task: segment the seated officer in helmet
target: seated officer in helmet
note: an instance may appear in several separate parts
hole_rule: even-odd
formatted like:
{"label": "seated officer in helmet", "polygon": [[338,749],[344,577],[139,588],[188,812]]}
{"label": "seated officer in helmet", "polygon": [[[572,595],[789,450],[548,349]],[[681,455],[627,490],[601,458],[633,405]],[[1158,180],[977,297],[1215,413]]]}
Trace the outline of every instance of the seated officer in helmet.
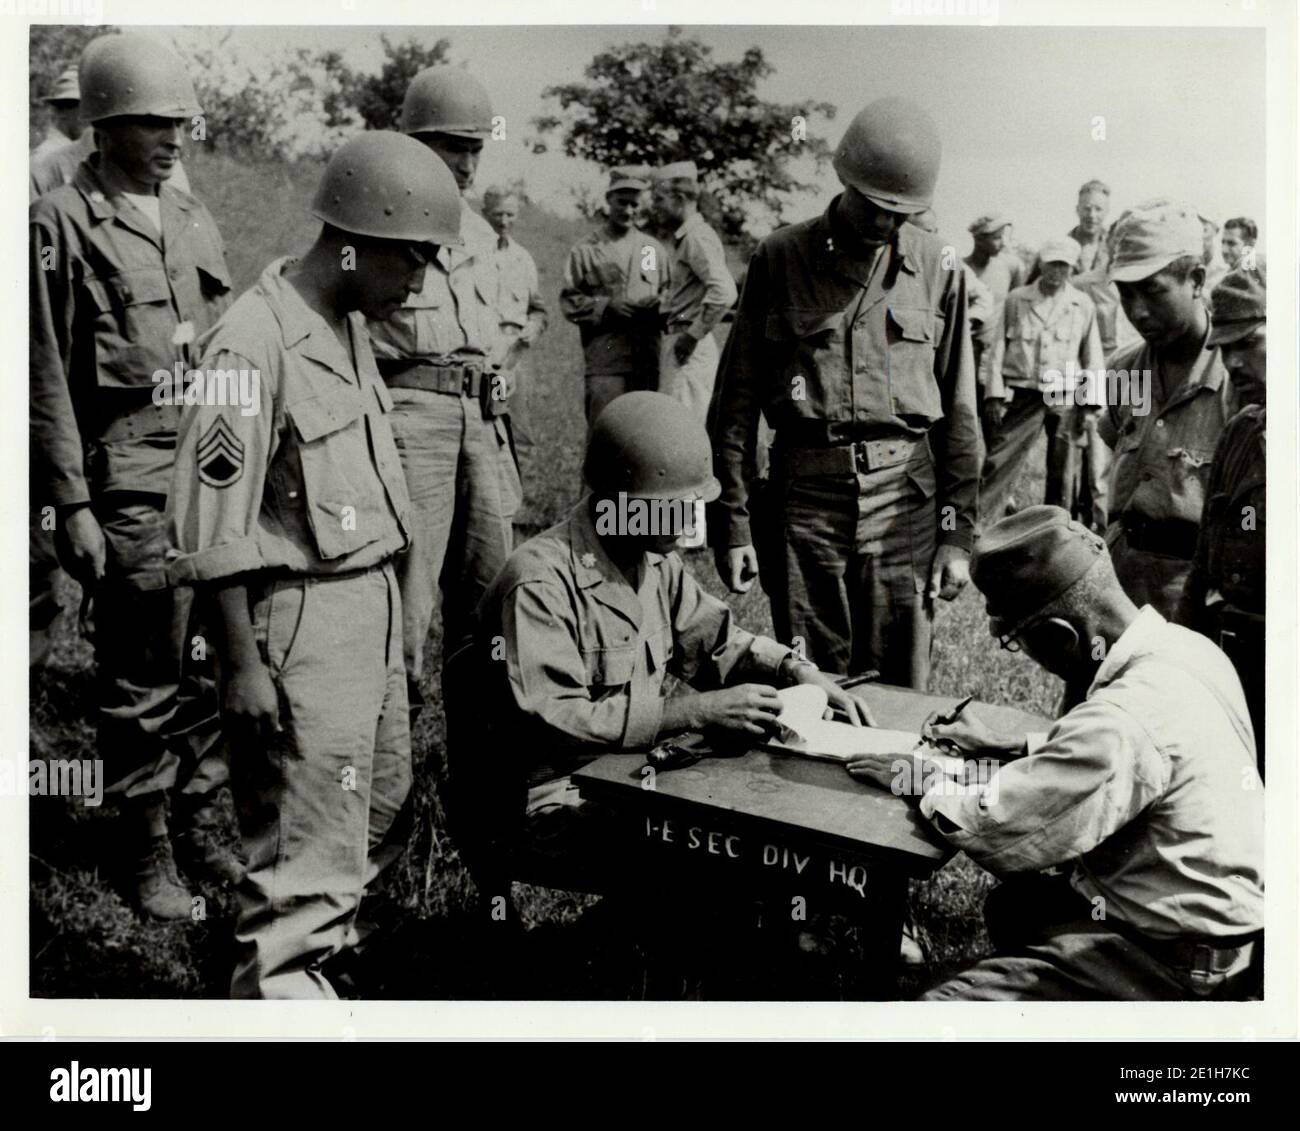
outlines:
{"label": "seated officer in helmet", "polygon": [[[583,471],[590,492],[555,526],[516,549],[480,606],[469,689],[482,691],[480,726],[468,765],[491,768],[497,835],[509,838],[496,849],[583,864],[587,873],[570,885],[602,891],[600,852],[583,848],[599,837],[595,813],[570,783],[569,774],[609,750],[645,751],[664,737],[714,727],[756,737],[769,732],[781,707],[775,686],[816,683],[854,723],[871,723],[866,707],[788,647],[740,628],[728,606],[700,588],[673,547],[689,531],[695,500],[713,501],[719,493],[706,431],[693,413],[672,398],[656,392],[632,392],[613,400],[596,420]],[[671,673],[690,687],[670,697],[664,695],[665,677]],[[468,825],[468,798],[460,792],[461,826]],[[481,838],[488,822],[476,818],[470,837]],[[460,766],[452,765],[458,791],[467,785]],[[515,755],[520,760],[503,774],[500,758]],[[456,721],[450,718],[452,747],[457,746]],[[482,806],[484,790],[473,789]]]}

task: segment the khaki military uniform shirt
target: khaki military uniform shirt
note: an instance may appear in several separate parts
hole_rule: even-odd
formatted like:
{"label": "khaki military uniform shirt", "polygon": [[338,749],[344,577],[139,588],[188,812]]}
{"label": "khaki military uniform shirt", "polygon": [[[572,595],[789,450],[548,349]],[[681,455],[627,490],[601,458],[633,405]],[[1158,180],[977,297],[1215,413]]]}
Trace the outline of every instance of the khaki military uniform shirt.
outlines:
{"label": "khaki military uniform shirt", "polygon": [[500,361],[504,353],[498,310],[498,274],[495,257],[497,236],[487,221],[472,211],[462,197],[461,204],[461,247],[443,246],[426,270],[422,291],[408,297],[403,306],[386,321],[369,323],[375,355],[380,359],[418,359],[463,362],[475,360],[487,366]]}
{"label": "khaki military uniform shirt", "polygon": [[[981,363],[980,382],[985,397],[1005,397],[1007,387],[1034,389],[1054,398],[1051,403],[1073,405],[1076,388],[1083,379],[1079,371],[1104,372],[1104,361],[1094,305],[1089,297],[1066,283],[1055,295],[1044,294],[1036,283],[1013,290],[1007,298]],[[1086,403],[1101,404],[1097,386],[1093,385]]]}
{"label": "khaki military uniform shirt", "polygon": [[100,176],[97,153],[79,166],[73,183],[44,195],[30,209],[30,418],[40,486],[56,504],[82,504],[101,491],[136,491],[162,495],[168,490],[180,407],[155,401],[156,373],[170,377],[194,362],[193,342],[214,324],[230,303],[230,279],[221,239],[211,215],[198,200],[164,183],[158,192],[162,231],[122,195],[110,191]]}
{"label": "khaki military uniform shirt", "polygon": [[168,509],[169,536],[175,549],[168,573],[173,584],[210,581],[262,569],[283,569],[298,574],[322,575],[366,568],[382,562],[408,545],[408,495],[387,416],[392,404],[369,347],[364,318],[358,312],[347,315],[352,357],[325,320],[308,306],[283,273],[290,260],[279,260],[268,266],[255,286],[240,297],[204,344],[202,369],[258,373],[256,410],[248,414],[241,406],[197,405],[185,409]]}
{"label": "khaki military uniform shirt", "polygon": [[[1201,521],[1212,457],[1227,420],[1233,415],[1235,398],[1215,347],[1203,347],[1182,384],[1164,404],[1154,404],[1157,374],[1163,363],[1159,351],[1143,341],[1118,351],[1107,362],[1107,370],[1129,375],[1127,380],[1112,382],[1108,372],[1107,406],[1099,424],[1099,434],[1115,452],[1111,471],[1108,543],[1116,537],[1125,514],[1156,521],[1177,520],[1196,525]],[[1126,398],[1117,395],[1110,385],[1120,388],[1146,388],[1147,403],[1145,416],[1134,403],[1115,403]]]}
{"label": "khaki military uniform shirt", "polygon": [[670,250],[672,257],[669,286],[662,303],[665,327],[669,333],[685,332],[698,341],[710,332],[737,299],[737,289],[727,264],[721,239],[697,211],[689,216],[674,233]]}
{"label": "khaki military uniform shirt", "polygon": [[921,811],[952,844],[997,875],[1073,865],[1072,885],[1104,912],[1157,939],[1233,937],[1263,928],[1264,792],[1254,775],[1255,753],[1246,702],[1231,662],[1203,636],[1169,623],[1148,605],[1115,643],[1099,669],[1083,703],[1064,714],[1042,741],[1031,742],[1029,756],[1004,764],[987,783],[962,788],[937,778],[922,797]]}
{"label": "khaki military uniform shirt", "polygon": [[974,538],[978,482],[983,455],[975,404],[975,379],[964,272],[960,264],[942,266],[943,245],[933,236],[906,224],[870,263],[852,257],[841,250],[833,203],[822,217],[782,229],[764,239],[752,258],[743,295],[720,368],[714,436],[717,472],[722,483],[720,535],[727,546],[749,545],[748,483],[756,465],[759,413],[776,433],[777,443],[812,447],[892,436],[929,437],[937,468],[939,540],[970,548]]}
{"label": "khaki military uniform shirt", "polygon": [[617,319],[605,316],[611,299],[622,298],[635,302],[662,298],[669,283],[669,255],[656,238],[633,226],[622,238],[612,240],[604,230],[595,232],[572,248],[566,263],[560,297],[561,310],[565,318],[580,328],[586,376],[650,376],[657,373],[661,314],[659,302],[647,303],[647,310],[633,319]]}
{"label": "khaki military uniform shirt", "polygon": [[495,256],[498,275],[498,307],[501,329],[509,338],[519,338],[531,345],[541,335],[547,324],[547,311],[541,296],[537,267],[531,254],[513,238],[508,238],[503,248],[498,240]]}
{"label": "khaki military uniform shirt", "polygon": [[492,718],[511,733],[510,748],[528,752],[530,785],[564,776],[607,750],[644,748],[655,742],[663,715],[663,682],[669,673],[699,688],[714,688],[749,677],[772,684],[790,649],[770,639],[754,635],[737,626],[729,607],[700,588],[677,554],[647,554],[635,588],[611,561],[596,534],[585,498],[559,524],[516,549],[480,609],[479,648],[500,651],[484,664],[495,682],[488,696]]}

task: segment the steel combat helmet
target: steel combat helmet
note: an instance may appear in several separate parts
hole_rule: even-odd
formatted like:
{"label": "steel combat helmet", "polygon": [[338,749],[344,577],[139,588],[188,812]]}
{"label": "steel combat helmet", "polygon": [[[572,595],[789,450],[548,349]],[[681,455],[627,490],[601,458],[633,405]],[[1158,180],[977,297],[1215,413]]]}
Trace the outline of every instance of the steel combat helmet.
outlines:
{"label": "steel combat helmet", "polygon": [[443,245],[460,245],[461,200],[454,178],[443,161],[415,139],[392,131],[368,131],[347,140],[330,158],[311,205],[311,215],[344,231],[367,237]]}
{"label": "steel combat helmet", "polygon": [[661,392],[636,391],[614,398],[600,414],[593,427],[584,464],[584,479],[591,489],[604,497],[624,493],[630,498],[716,500],[722,488],[713,474],[712,450],[706,429],[685,406]]}
{"label": "steel combat helmet", "polygon": [[938,131],[933,119],[919,106],[906,99],[890,97],[872,102],[855,116],[835,151],[832,164],[841,182],[858,190],[879,207],[894,212],[909,214],[919,212],[931,206],[939,169],[941,149]]}
{"label": "steel combat helmet", "polygon": [[407,134],[438,133],[471,138],[483,138],[491,133],[493,113],[488,93],[479,81],[462,69],[444,65],[425,69],[415,76],[408,88],[403,103],[400,124],[401,131]]}
{"label": "steel combat helmet", "polygon": [[93,124],[122,116],[148,116],[172,119],[191,117],[202,112],[196,93],[181,58],[167,46],[143,34],[124,32],[99,37],[89,43],[82,54],[78,70],[82,119]]}

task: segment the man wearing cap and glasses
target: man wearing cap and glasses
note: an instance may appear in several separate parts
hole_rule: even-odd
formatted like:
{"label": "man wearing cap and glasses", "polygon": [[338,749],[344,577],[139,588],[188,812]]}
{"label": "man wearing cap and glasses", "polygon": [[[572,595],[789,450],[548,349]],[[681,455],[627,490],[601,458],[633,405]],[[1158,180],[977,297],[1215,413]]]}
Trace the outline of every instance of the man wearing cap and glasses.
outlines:
{"label": "man wearing cap and glasses", "polygon": [[[954,599],[967,581],[982,458],[964,272],[960,262],[946,263],[940,240],[904,220],[930,207],[941,161],[937,126],[919,105],[888,97],[868,105],[854,118],[835,152],[834,167],[845,188],[821,217],[776,231],[761,242],[753,257],[722,367],[714,432],[722,494],[714,530],[719,573],[732,592],[748,591],[761,568],[778,638],[802,643],[810,660],[838,673],[878,670],[887,682],[924,689],[928,683],[935,598]],[[751,496],[758,460],[760,415],[772,427],[771,476],[760,500]]]}
{"label": "man wearing cap and glasses", "polygon": [[1213,452],[1237,402],[1210,334],[1210,317],[1202,294],[1205,276],[1201,225],[1194,208],[1168,200],[1154,200],[1126,212],[1116,223],[1111,235],[1112,257],[1107,271],[1119,290],[1124,311],[1144,340],[1119,350],[1108,360],[1107,403],[1098,433],[1113,451],[1107,543],[1120,581],[1135,602],[1152,605],[1164,615],[1172,617],[1180,599],[1195,550]]}
{"label": "man wearing cap and glasses", "polygon": [[[1230,661],[1203,636],[1168,622],[1152,607],[1138,608],[1121,588],[1102,540],[1056,507],[1034,506],[1000,521],[981,534],[972,565],[973,580],[986,599],[991,632],[1010,650],[1021,651],[1066,683],[1065,711],[1046,735],[1013,738],[996,735],[969,709],[952,721],[926,723],[925,736],[965,758],[961,780],[919,753],[910,765],[888,757],[858,759],[847,767],[852,776],[907,793],[940,835],[1003,881],[989,896],[984,911],[995,953],[926,993],[926,1000],[1172,1000],[1234,997],[1244,993],[1263,921],[1263,789],[1254,776],[1254,746],[1247,703]],[[1069,876],[1042,874],[1045,869],[1068,869]]]}
{"label": "man wearing cap and glasses", "polygon": [[1041,272],[1036,282],[1011,291],[994,326],[979,374],[985,416],[992,434],[981,479],[981,514],[990,522],[1000,517],[1027,456],[1041,430],[1047,429],[1046,503],[1071,507],[1077,493],[1080,464],[1077,437],[1086,435],[1085,418],[1095,416],[1100,406],[1095,384],[1087,375],[1103,373],[1104,363],[1095,310],[1090,298],[1070,285],[1067,278],[1078,257],[1079,245],[1068,236],[1047,240],[1038,255]]}
{"label": "man wearing cap and glasses", "polygon": [[1246,693],[1255,734],[1260,774],[1264,773],[1265,596],[1266,376],[1266,279],[1264,269],[1231,271],[1212,295],[1212,325],[1208,344],[1217,345],[1231,381],[1244,407],[1227,425],[1216,450],[1210,472],[1196,552],[1180,604],[1178,620],[1218,643],[1234,664]]}
{"label": "man wearing cap and glasses", "polygon": [[583,349],[585,377],[584,408],[589,430],[608,402],[628,391],[657,389],[661,332],[660,305],[668,284],[669,256],[660,241],[636,224],[650,186],[649,169],[637,166],[613,168],[605,196],[606,218],[603,229],[592,233],[571,250],[564,271],[560,303],[565,318],[579,327]]}

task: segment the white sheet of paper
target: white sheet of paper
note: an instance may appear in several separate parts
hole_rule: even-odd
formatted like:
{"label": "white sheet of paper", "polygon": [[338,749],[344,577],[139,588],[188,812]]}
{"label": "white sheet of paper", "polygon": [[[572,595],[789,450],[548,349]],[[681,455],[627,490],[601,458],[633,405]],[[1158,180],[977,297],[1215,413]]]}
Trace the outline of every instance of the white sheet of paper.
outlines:
{"label": "white sheet of paper", "polygon": [[770,749],[816,758],[845,761],[864,754],[907,754],[921,741],[918,733],[871,727],[859,727],[822,717],[828,706],[827,692],[815,685],[801,684],[779,690],[778,694],[783,702],[783,709],[778,719],[779,723],[797,734],[799,740],[774,738],[765,743]]}

